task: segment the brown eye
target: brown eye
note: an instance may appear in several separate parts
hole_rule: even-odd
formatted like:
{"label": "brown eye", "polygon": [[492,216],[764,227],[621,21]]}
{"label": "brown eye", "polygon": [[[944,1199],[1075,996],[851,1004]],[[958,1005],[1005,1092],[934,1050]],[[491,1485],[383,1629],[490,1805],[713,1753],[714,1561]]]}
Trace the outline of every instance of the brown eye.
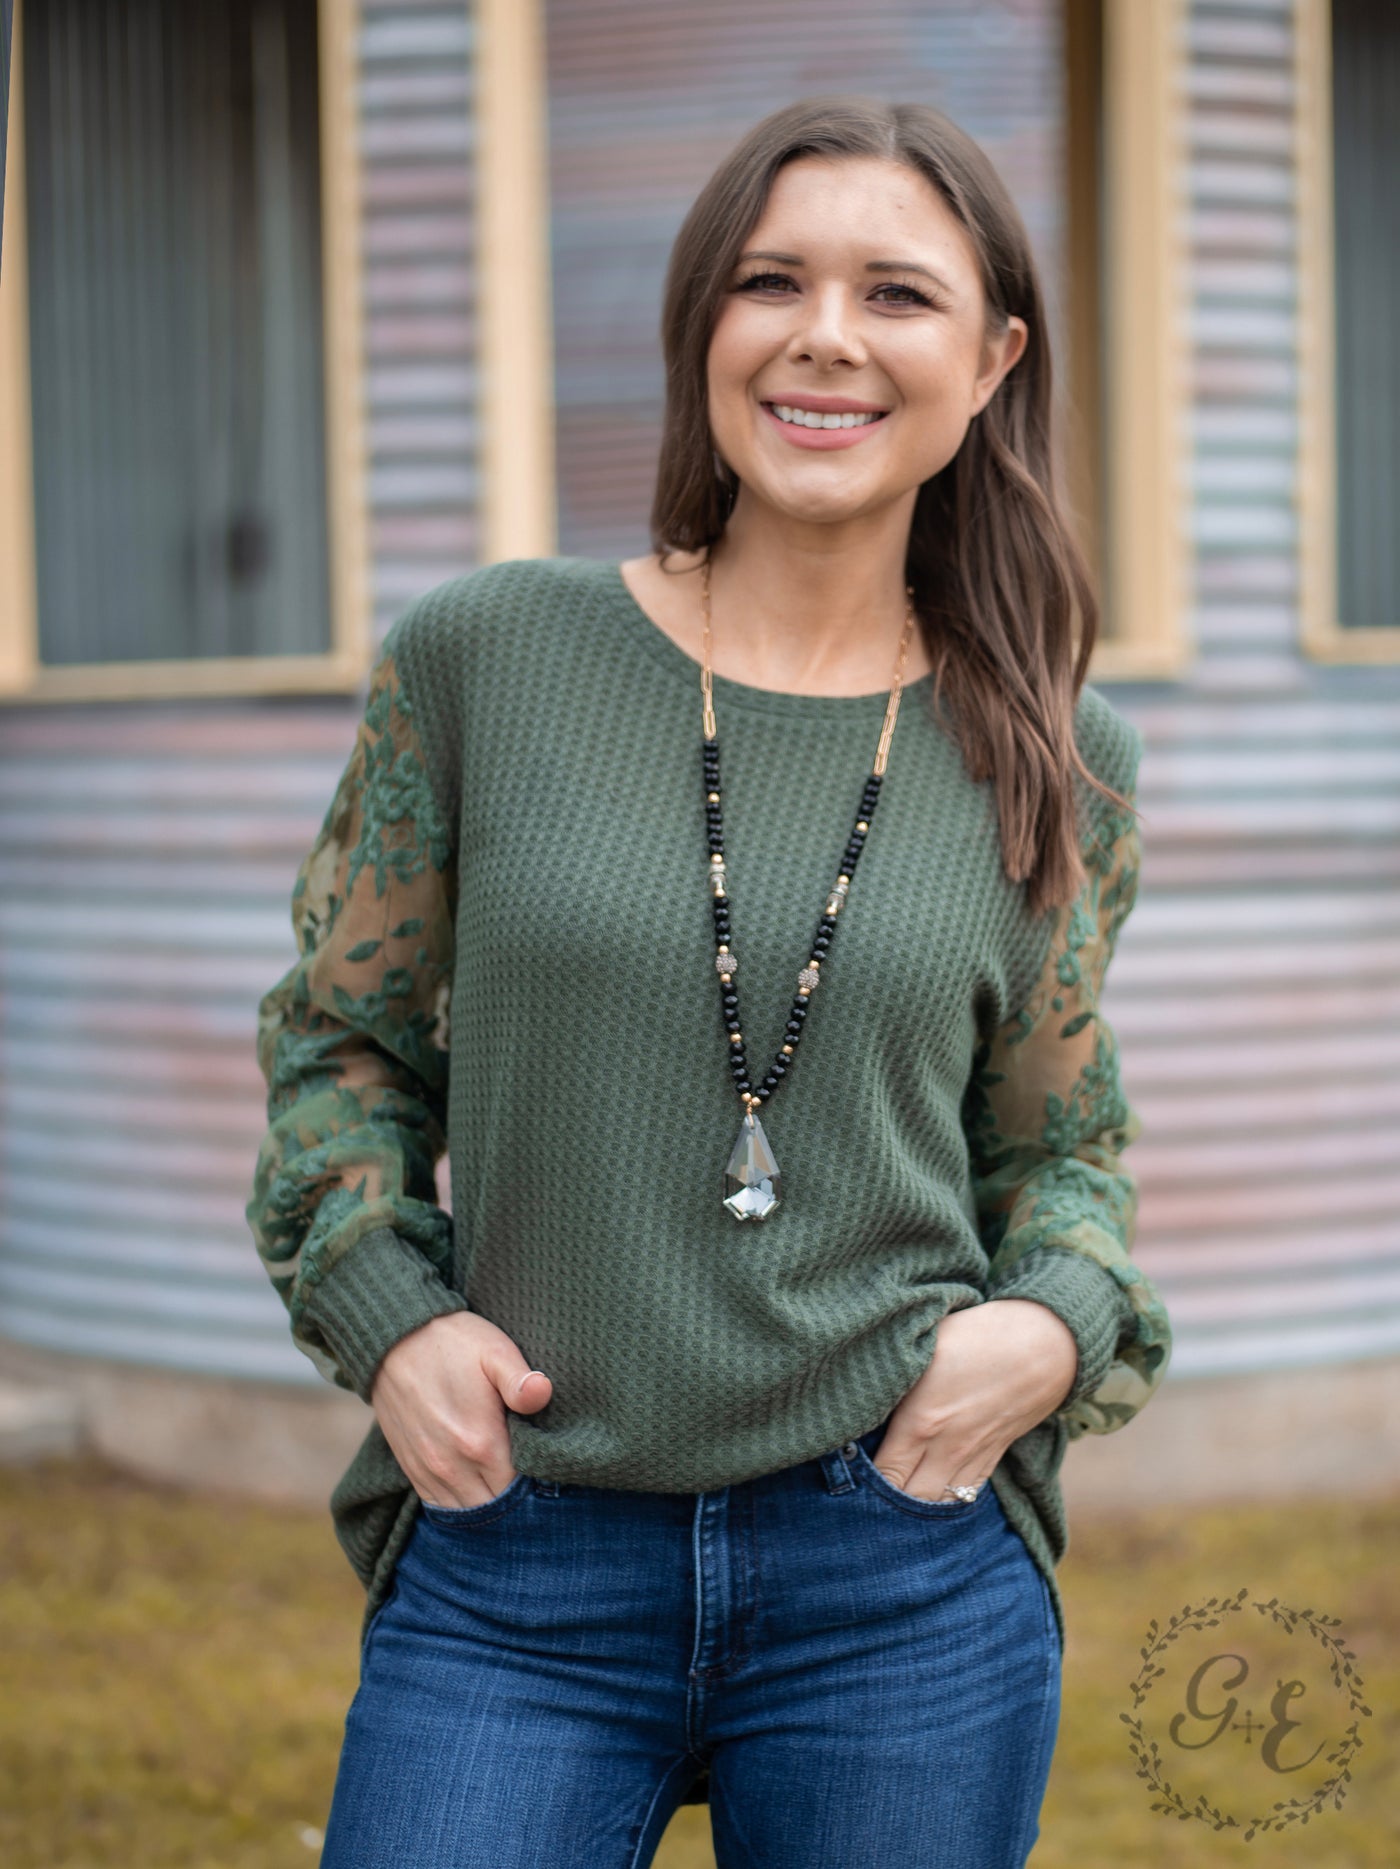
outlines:
{"label": "brown eye", "polygon": [[885,301],[892,303],[915,303],[932,307],[935,301],[918,287],[902,282],[887,282],[876,289],[878,293],[891,292],[907,296]]}

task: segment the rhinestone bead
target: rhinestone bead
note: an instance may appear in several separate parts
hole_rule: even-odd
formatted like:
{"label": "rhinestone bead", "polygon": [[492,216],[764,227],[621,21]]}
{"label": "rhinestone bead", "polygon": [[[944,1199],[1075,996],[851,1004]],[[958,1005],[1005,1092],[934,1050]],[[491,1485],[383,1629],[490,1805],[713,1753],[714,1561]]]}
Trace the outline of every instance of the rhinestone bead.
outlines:
{"label": "rhinestone bead", "polygon": [[820,982],[820,973],[816,968],[806,967],[799,972],[798,981],[799,988],[805,989],[809,993],[815,990]]}

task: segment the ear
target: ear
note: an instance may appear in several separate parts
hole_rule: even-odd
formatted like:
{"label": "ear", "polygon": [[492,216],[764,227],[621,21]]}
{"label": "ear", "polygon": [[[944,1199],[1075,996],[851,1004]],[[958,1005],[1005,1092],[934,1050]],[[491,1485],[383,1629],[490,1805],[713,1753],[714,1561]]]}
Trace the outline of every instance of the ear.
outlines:
{"label": "ear", "polygon": [[974,387],[973,415],[979,413],[991,399],[999,385],[1023,354],[1028,342],[1029,330],[1025,320],[1013,315],[1008,317],[1006,330],[985,339],[978,375]]}

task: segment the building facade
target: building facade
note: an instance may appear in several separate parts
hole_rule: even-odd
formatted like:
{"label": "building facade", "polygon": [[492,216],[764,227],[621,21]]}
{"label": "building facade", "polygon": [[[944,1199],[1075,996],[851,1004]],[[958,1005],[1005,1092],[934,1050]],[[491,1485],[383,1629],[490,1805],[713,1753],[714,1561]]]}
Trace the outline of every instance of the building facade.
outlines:
{"label": "building facade", "polygon": [[699,182],[743,130],[783,100],[841,89],[943,107],[989,149],[1031,227],[1056,328],[1065,480],[1104,587],[1105,623],[1089,678],[1142,730],[1143,885],[1105,996],[1144,1133],[1130,1157],[1142,1189],[1136,1254],[1167,1297],[1177,1331],[1169,1388],[1258,1373],[1400,1366],[1400,563],[1391,511],[1400,457],[1400,384],[1375,318],[1397,264],[1400,12],[1378,0],[873,0],[853,22],[848,0],[222,0],[214,7],[19,0],[10,93],[0,317],[0,1338],[11,1350],[188,1380],[324,1388],[293,1346],[242,1217],[266,1113],[252,1045],[256,1000],[293,960],[289,890],[349,751],[375,643],[421,590],[491,559],[553,551],[621,557],[644,548],[660,406],[659,291],[668,245]]}

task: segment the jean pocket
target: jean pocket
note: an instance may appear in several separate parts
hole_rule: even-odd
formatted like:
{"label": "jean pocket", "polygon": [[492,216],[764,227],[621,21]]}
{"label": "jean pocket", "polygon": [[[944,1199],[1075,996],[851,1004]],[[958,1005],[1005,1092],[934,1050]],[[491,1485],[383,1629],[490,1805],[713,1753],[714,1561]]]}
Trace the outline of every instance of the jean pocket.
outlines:
{"label": "jean pocket", "polygon": [[522,1472],[517,1472],[502,1491],[483,1502],[467,1507],[447,1507],[419,1500],[422,1515],[431,1524],[446,1530],[470,1529],[502,1517],[525,1498],[533,1486],[532,1477]]}
{"label": "jean pocket", "polygon": [[916,1516],[937,1519],[957,1519],[970,1518],[983,1508],[993,1490],[990,1480],[982,1482],[975,1499],[970,1501],[950,1497],[936,1500],[916,1496],[895,1485],[875,1465],[872,1455],[857,1440],[844,1450],[858,1481],[882,1499]]}

